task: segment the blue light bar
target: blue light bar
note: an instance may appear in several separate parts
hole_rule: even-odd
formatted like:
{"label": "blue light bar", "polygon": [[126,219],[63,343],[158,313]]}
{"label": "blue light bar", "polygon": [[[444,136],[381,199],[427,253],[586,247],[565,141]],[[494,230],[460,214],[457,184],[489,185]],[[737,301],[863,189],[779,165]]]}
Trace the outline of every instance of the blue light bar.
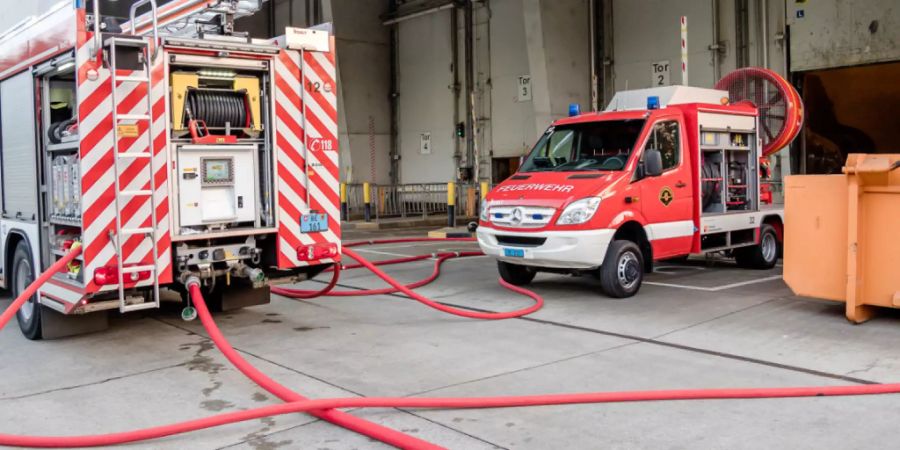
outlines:
{"label": "blue light bar", "polygon": [[581,108],[579,104],[577,103],[571,103],[569,106],[569,117],[571,117],[576,116],[581,114]]}
{"label": "blue light bar", "polygon": [[660,107],[660,100],[658,96],[648,96],[647,101],[647,108],[648,110],[652,110],[659,109]]}

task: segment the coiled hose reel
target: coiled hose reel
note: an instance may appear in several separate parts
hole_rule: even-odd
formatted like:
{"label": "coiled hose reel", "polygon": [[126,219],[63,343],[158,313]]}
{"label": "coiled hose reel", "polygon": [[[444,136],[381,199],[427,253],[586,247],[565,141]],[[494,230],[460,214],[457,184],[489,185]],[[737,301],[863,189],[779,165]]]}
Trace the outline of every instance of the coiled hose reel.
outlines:
{"label": "coiled hose reel", "polygon": [[204,121],[208,128],[217,129],[231,128],[236,129],[250,127],[251,123],[248,108],[247,93],[243,91],[208,89],[188,89],[187,94],[186,105],[188,109],[184,125],[188,126],[190,120]]}

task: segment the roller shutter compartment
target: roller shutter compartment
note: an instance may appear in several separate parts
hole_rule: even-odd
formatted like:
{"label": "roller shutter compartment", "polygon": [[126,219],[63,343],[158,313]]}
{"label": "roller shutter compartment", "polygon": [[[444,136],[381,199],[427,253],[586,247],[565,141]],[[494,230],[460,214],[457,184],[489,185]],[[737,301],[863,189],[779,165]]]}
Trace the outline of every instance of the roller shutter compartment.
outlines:
{"label": "roller shutter compartment", "polygon": [[0,125],[2,125],[2,181],[4,213],[6,217],[27,220],[36,220],[38,209],[38,192],[36,154],[34,96],[34,79],[29,70],[20,74],[0,82]]}

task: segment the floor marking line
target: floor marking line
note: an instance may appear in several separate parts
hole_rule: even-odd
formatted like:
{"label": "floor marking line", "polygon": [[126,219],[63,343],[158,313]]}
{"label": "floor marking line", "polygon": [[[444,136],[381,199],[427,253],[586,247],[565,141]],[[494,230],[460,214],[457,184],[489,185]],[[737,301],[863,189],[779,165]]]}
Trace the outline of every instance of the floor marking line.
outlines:
{"label": "floor marking line", "polygon": [[387,252],[375,250],[370,250],[358,249],[355,251],[361,252],[377,254],[389,256],[402,257],[410,257],[415,255],[413,255],[396,253],[391,252]]}
{"label": "floor marking line", "polygon": [[[658,346],[733,360],[826,378],[835,379],[860,384],[882,384],[878,382],[852,377],[846,375],[833,373],[746,356],[666,341],[654,338],[650,338],[618,332],[604,330],[578,325],[563,323],[545,319],[540,319],[533,317],[518,317],[510,320],[520,320],[545,325],[625,339]],[[441,301],[442,305],[479,312],[493,313],[498,311]],[[409,300],[404,294],[390,293],[383,295],[400,299]],[[369,289],[364,287],[338,283],[337,286],[354,289]],[[309,281],[327,285],[327,282],[314,279]]]}
{"label": "floor marking line", "polygon": [[669,283],[655,282],[646,281],[642,284],[657,286],[677,288],[710,292],[715,292],[748,285],[755,284],[782,279],[782,275],[773,276],[752,280],[744,281],[716,287],[705,287],[685,285]]}

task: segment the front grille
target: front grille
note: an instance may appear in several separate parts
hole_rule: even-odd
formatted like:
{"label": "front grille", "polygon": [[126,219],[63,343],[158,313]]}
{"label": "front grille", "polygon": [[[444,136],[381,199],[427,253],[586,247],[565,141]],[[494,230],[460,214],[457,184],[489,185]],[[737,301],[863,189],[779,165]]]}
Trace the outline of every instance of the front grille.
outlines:
{"label": "front grille", "polygon": [[506,245],[510,245],[526,247],[537,247],[543,245],[547,239],[543,237],[512,236],[498,235],[496,237],[499,244]]}
{"label": "front grille", "polygon": [[520,228],[535,228],[542,227],[548,224],[552,218],[555,212],[555,208],[528,206],[491,206],[489,210],[490,220],[493,223],[502,226]]}

